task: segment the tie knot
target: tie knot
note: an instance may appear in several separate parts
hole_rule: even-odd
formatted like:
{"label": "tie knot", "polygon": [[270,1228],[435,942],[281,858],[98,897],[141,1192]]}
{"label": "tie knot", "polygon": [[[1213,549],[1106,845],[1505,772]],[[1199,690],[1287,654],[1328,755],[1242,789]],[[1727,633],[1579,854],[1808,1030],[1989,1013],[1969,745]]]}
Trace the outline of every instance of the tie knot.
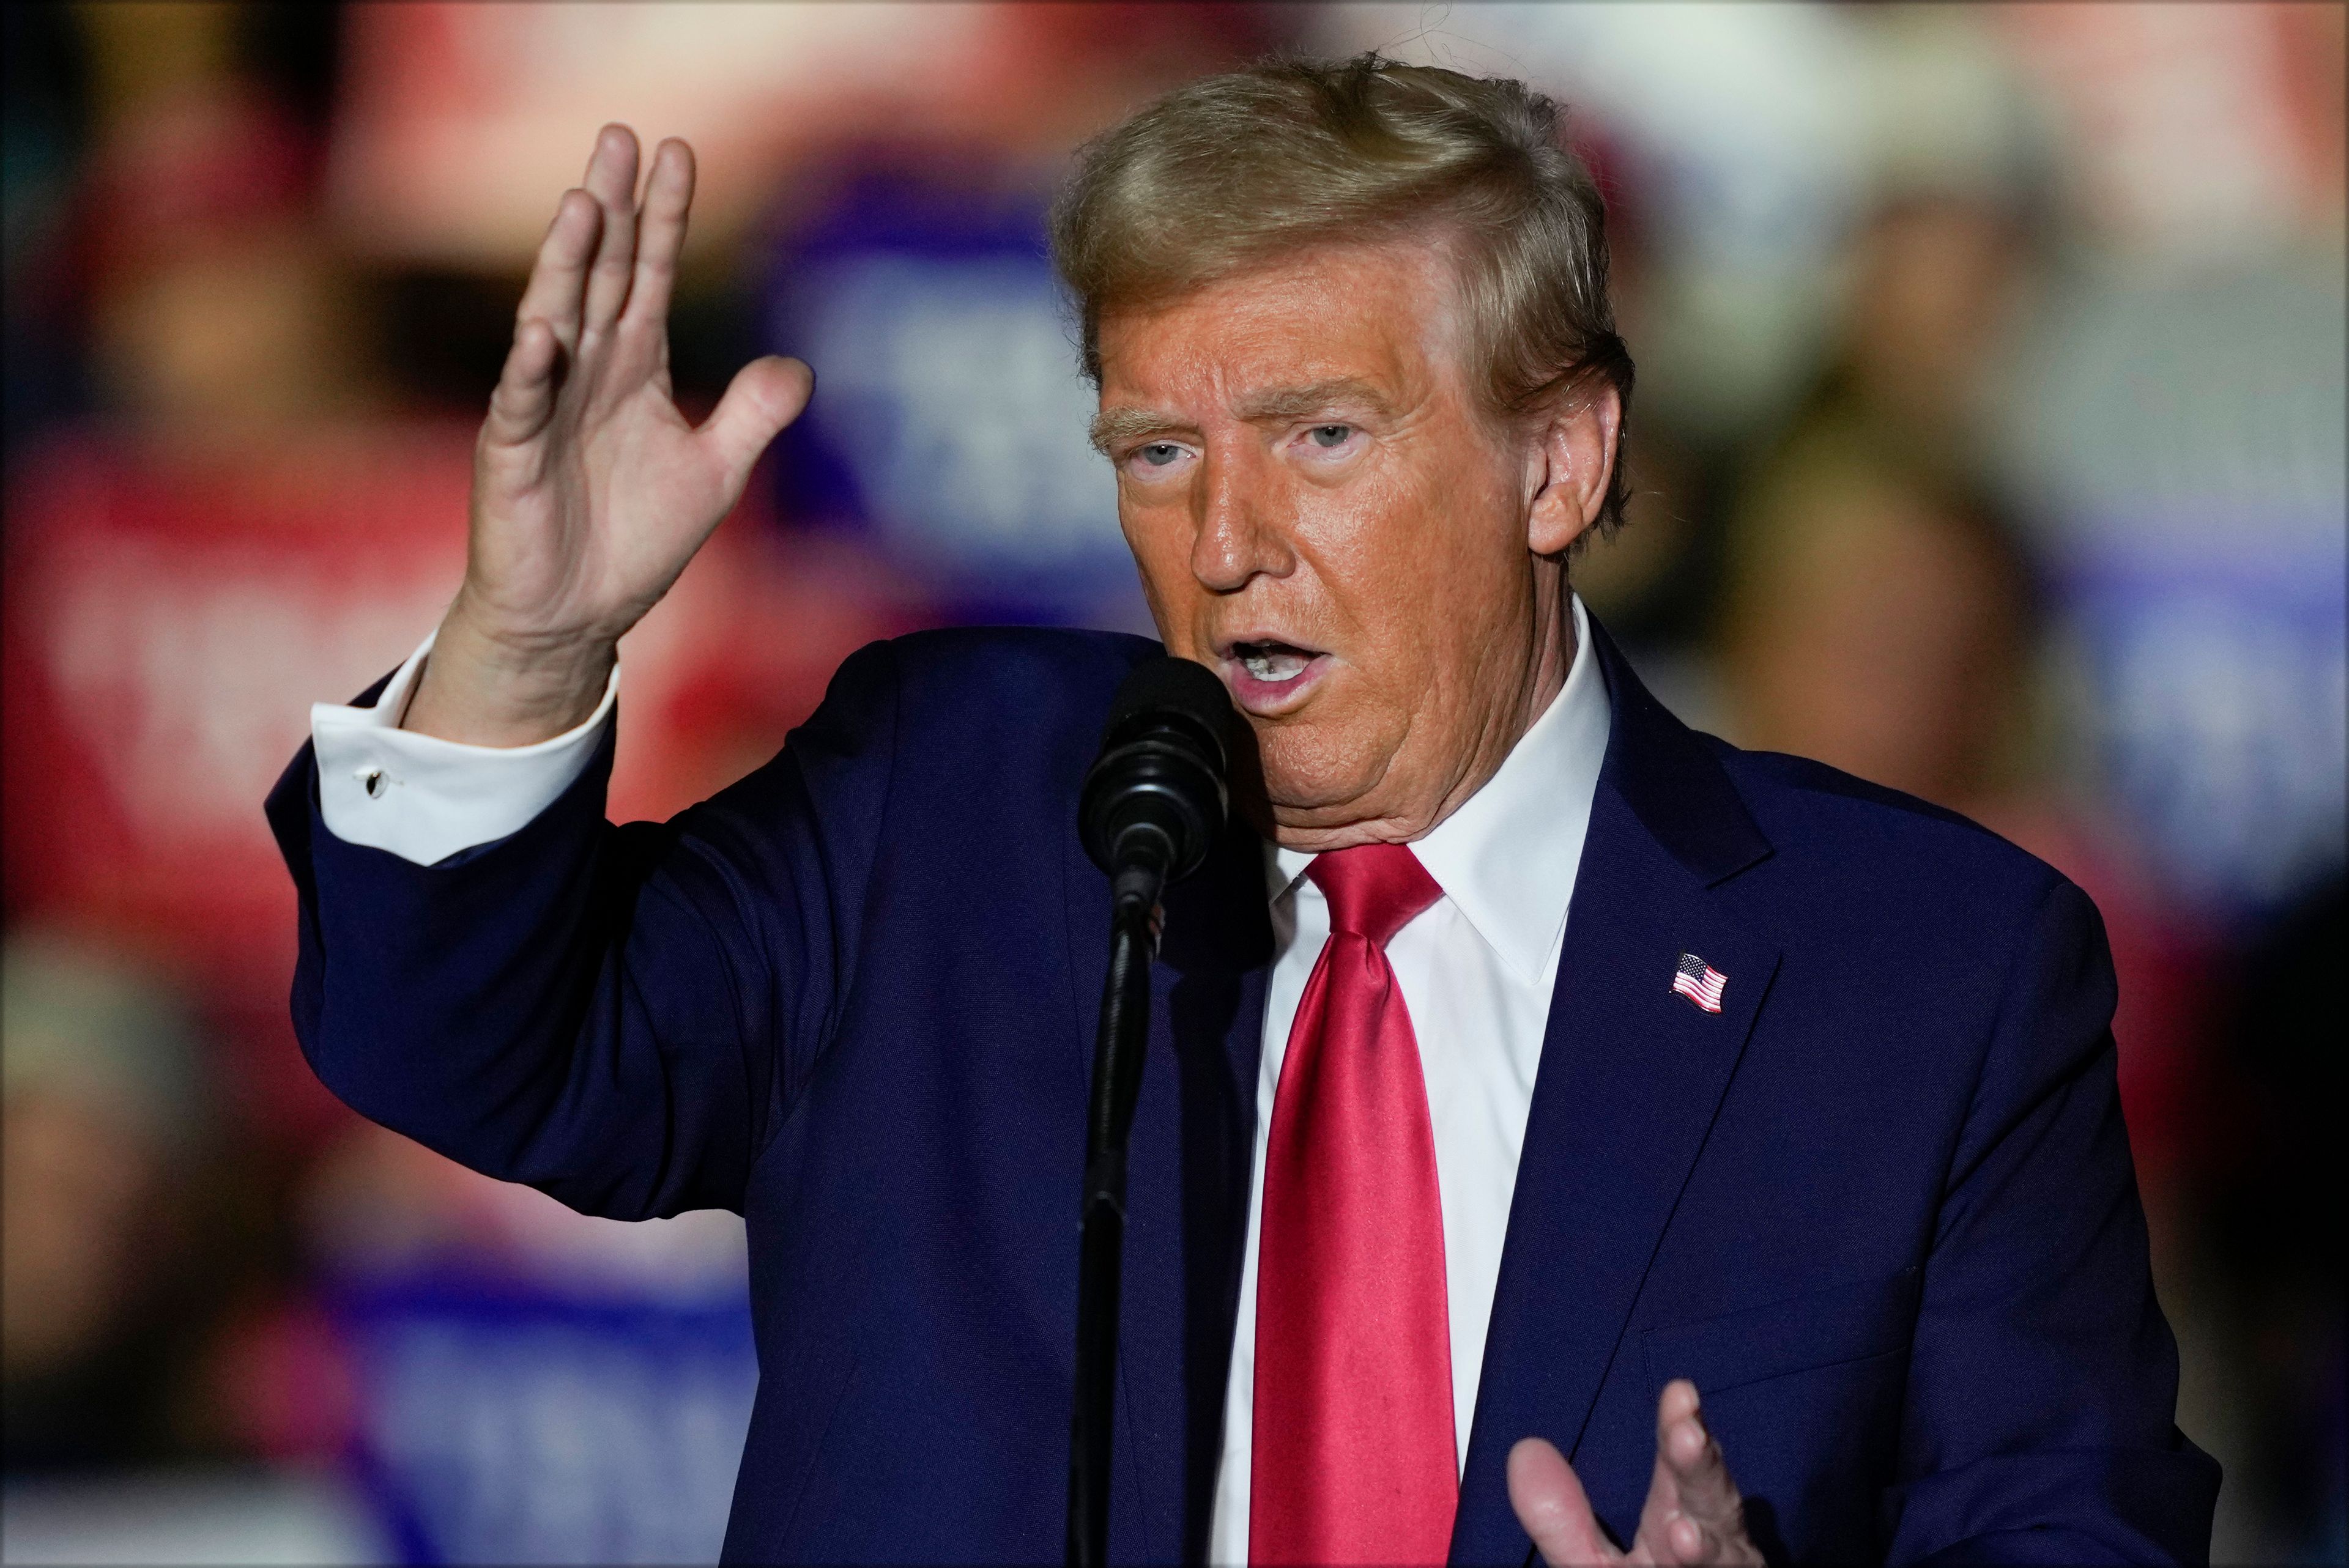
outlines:
{"label": "tie knot", "polygon": [[1397,843],[1376,843],[1322,852],[1311,863],[1305,873],[1322,892],[1329,904],[1332,932],[1360,935],[1381,949],[1402,926],[1442,897],[1442,891],[1408,846]]}

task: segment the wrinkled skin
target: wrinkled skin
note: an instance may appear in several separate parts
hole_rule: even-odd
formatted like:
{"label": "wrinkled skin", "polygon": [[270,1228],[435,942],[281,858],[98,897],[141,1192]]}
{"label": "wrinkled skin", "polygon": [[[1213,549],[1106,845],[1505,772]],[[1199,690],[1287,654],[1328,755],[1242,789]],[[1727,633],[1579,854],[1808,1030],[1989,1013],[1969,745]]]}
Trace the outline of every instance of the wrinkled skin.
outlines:
{"label": "wrinkled skin", "polygon": [[[1308,851],[1421,837],[1482,786],[1561,686],[1574,653],[1563,553],[1597,519],[1613,459],[1620,409],[1610,389],[1570,397],[1547,416],[1504,423],[1482,407],[1450,263],[1440,246],[1408,242],[1316,250],[1212,284],[1153,308],[1107,313],[1100,335],[1102,377],[1095,438],[1117,467],[1121,521],[1167,647],[1221,674],[1257,735],[1272,823],[1281,843]],[[1260,679],[1241,655],[1277,645],[1293,679]]]}

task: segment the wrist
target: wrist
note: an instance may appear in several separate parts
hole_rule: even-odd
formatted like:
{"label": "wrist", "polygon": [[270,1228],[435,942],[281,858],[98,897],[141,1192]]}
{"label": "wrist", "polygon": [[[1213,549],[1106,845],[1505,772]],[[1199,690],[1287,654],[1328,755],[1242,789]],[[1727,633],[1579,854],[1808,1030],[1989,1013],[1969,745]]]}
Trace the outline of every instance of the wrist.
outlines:
{"label": "wrist", "polygon": [[443,620],[398,727],[463,744],[504,748],[536,744],[564,733],[588,719],[602,701],[617,655],[614,640],[589,636],[511,635],[485,630],[466,614],[462,597]]}

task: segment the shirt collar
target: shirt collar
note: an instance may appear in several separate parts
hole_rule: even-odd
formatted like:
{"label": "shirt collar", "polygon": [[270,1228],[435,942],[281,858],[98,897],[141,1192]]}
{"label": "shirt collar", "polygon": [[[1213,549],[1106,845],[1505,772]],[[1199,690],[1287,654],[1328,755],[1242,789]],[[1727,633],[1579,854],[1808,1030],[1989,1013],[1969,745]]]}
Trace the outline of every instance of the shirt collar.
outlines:
{"label": "shirt collar", "polygon": [[[1412,847],[1423,865],[1489,946],[1527,983],[1537,983],[1563,929],[1611,726],[1611,707],[1582,602],[1570,595],[1576,653],[1562,689],[1515,746],[1493,778]],[[1273,851],[1268,879],[1275,900],[1290,890],[1315,857],[1282,847]]]}

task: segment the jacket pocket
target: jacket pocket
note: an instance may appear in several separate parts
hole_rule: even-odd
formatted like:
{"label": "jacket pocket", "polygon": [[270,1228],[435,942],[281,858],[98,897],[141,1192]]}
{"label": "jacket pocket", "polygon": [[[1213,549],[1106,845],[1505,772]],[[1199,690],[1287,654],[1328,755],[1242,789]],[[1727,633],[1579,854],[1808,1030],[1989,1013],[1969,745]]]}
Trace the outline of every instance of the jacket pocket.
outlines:
{"label": "jacket pocket", "polygon": [[1851,1362],[1905,1349],[1912,1334],[1920,1271],[1913,1265],[1891,1274],[1820,1288],[1785,1299],[1694,1322],[1651,1327],[1642,1334],[1645,1365],[1653,1388],[1679,1377],[1692,1379],[1701,1393],[1711,1393],[1804,1371]]}

